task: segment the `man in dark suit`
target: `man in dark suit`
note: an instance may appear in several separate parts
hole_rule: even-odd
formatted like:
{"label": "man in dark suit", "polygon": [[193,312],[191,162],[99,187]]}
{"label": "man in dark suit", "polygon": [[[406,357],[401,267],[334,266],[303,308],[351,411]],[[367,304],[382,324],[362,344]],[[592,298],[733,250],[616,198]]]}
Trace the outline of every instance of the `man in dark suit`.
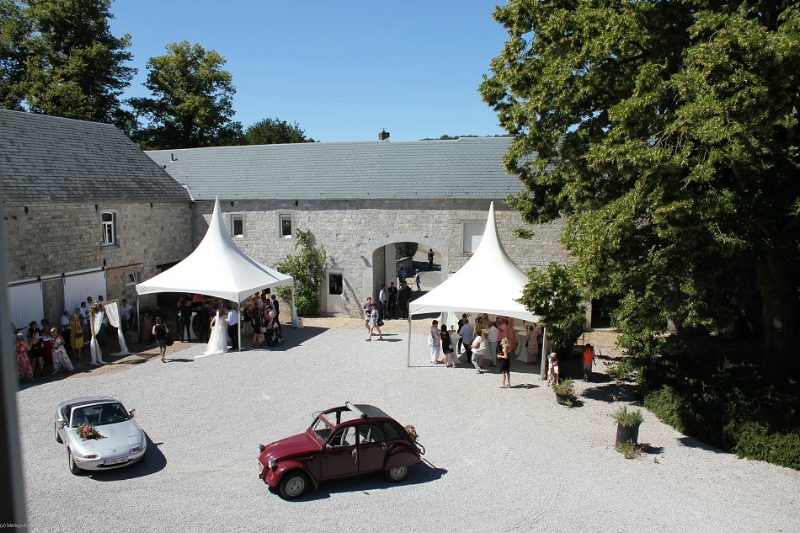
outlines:
{"label": "man in dark suit", "polygon": [[411,290],[406,282],[401,282],[401,286],[398,292],[398,298],[399,304],[401,311],[401,319],[409,319],[409,304],[411,297]]}

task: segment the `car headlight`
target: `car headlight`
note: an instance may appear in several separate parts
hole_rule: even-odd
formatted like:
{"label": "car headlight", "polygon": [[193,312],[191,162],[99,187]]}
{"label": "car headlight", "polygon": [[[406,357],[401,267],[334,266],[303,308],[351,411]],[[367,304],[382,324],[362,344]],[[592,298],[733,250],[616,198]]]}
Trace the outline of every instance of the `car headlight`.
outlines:
{"label": "car headlight", "polygon": [[132,448],[130,451],[130,453],[134,453],[138,452],[142,450],[142,447],[140,446],[139,446]]}
{"label": "car headlight", "polygon": [[97,454],[88,454],[83,456],[84,459],[95,459],[99,458],[99,455]]}
{"label": "car headlight", "polygon": [[277,462],[273,459],[270,459],[268,463],[269,468],[274,471],[275,470],[277,466]]}

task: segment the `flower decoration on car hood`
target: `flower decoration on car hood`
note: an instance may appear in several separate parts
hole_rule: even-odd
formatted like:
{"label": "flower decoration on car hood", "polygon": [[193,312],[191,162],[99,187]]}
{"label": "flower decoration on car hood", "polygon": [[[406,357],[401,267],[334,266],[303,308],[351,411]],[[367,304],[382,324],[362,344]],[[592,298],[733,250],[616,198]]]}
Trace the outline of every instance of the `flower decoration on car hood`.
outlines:
{"label": "flower decoration on car hood", "polygon": [[76,434],[83,440],[97,440],[106,438],[104,435],[100,434],[94,425],[90,424],[80,424],[75,430]]}

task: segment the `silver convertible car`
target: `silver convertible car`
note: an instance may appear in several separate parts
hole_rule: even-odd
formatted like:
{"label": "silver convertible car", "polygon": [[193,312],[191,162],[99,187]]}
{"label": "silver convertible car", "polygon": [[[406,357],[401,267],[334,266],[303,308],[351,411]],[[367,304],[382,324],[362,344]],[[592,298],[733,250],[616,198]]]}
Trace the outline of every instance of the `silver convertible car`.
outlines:
{"label": "silver convertible car", "polygon": [[130,465],[142,459],[145,455],[147,442],[143,431],[133,419],[135,409],[128,412],[120,402],[110,397],[85,397],[62,402],[57,406],[55,416],[55,437],[57,442],[64,443],[67,449],[68,467],[73,474],[78,474],[83,470],[106,470]]}

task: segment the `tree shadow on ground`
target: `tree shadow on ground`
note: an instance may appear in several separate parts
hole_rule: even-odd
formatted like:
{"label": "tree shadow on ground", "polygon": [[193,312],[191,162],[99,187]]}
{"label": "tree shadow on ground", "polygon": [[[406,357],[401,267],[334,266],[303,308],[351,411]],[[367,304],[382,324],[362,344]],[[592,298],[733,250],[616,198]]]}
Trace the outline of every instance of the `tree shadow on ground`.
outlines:
{"label": "tree shadow on ground", "polygon": [[700,449],[716,453],[729,453],[720,449],[704,443],[693,437],[683,436],[677,439],[680,444],[687,447]]}
{"label": "tree shadow on ground", "polygon": [[664,447],[660,447],[654,446],[648,443],[642,443],[639,445],[642,451],[642,452],[651,455],[660,455],[664,452]]}
{"label": "tree shadow on ground", "polygon": [[276,347],[270,349],[275,349],[284,350],[288,347],[292,347],[298,345],[322,334],[329,330],[327,328],[315,327],[291,328],[288,327],[283,330],[284,336],[284,343]]}
{"label": "tree shadow on ground", "polygon": [[614,381],[600,386],[587,388],[581,394],[582,397],[587,399],[606,402],[610,403],[620,401],[630,402],[638,399],[638,389],[634,384]]}
{"label": "tree shadow on ground", "polygon": [[128,466],[106,471],[93,471],[89,472],[90,476],[93,481],[104,482],[110,482],[123,481],[131,479],[145,477],[157,473],[165,468],[167,464],[166,458],[159,448],[162,442],[154,443],[145,432],[147,443],[147,450],[144,458],[137,463]]}
{"label": "tree shadow on ground", "polygon": [[[394,482],[388,481],[384,476],[383,471],[339,480],[323,481],[317,490],[312,489],[304,495],[293,502],[313,501],[330,498],[332,494],[354,492],[362,492],[365,496],[374,491],[391,489],[408,485],[414,485],[431,482],[439,479],[447,473],[446,469],[438,468],[426,460],[422,462],[409,467],[407,476],[402,481]],[[275,489],[270,488],[273,493]]]}

